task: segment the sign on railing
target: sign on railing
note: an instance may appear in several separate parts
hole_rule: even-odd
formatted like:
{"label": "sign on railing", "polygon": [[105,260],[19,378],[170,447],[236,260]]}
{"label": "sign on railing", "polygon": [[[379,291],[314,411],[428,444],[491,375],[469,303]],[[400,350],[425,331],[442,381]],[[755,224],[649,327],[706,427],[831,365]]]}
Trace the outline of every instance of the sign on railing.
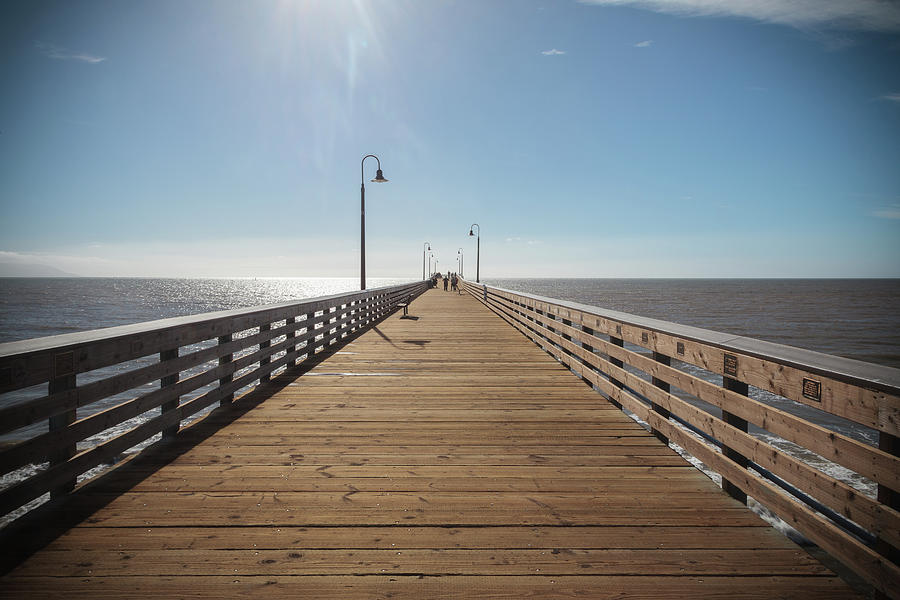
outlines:
{"label": "sign on railing", "polygon": [[[885,593],[895,593],[900,577],[897,554],[900,543],[900,464],[898,440],[900,433],[900,370],[775,344],[467,282],[465,289],[621,408],[631,413],[665,442],[672,442],[721,475],[724,491],[746,503],[748,494]],[[878,446],[842,434],[762,400],[760,390],[854,422],[877,432]],[[780,440],[823,458],[822,463],[836,464],[878,485],[871,496],[766,440]]]}
{"label": "sign on railing", "polygon": [[9,440],[0,451],[0,474],[13,483],[0,491],[0,515],[5,515],[48,493],[52,498],[66,493],[99,468],[120,462],[126,453],[157,439],[175,436],[183,422],[218,403],[223,405],[284,370],[310,360],[325,349],[342,345],[348,335],[371,326],[402,303],[426,290],[426,282],[416,283],[260,307],[218,312],[37,339],[0,344],[0,393],[5,401],[0,411],[0,434]]}

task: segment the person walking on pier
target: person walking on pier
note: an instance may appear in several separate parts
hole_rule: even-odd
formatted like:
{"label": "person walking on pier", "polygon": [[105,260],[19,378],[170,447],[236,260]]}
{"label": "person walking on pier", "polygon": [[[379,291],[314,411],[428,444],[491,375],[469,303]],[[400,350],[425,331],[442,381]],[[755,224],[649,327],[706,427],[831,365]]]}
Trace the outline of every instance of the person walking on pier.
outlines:
{"label": "person walking on pier", "polygon": [[[442,274],[443,286],[444,291],[447,291],[448,289],[448,277],[444,277]],[[449,271],[448,274],[449,276]]]}
{"label": "person walking on pier", "polygon": [[451,277],[451,291],[458,291],[458,278],[456,273],[453,273]]}

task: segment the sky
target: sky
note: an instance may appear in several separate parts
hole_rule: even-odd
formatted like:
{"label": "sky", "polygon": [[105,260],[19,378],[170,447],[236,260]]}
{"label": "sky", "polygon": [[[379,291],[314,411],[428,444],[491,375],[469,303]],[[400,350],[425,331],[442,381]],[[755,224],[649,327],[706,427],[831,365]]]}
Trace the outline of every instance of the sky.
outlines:
{"label": "sky", "polygon": [[900,3],[886,0],[496,0],[44,1],[3,2],[0,13],[0,265],[41,265],[84,276],[245,277],[358,276],[360,248],[360,160],[376,153],[388,183],[371,183],[377,163],[365,161],[367,275],[374,277],[422,277],[423,245],[430,241],[440,270],[456,270],[461,249],[467,276],[474,276],[477,243],[467,235],[473,222],[481,225],[481,277],[900,277]]}

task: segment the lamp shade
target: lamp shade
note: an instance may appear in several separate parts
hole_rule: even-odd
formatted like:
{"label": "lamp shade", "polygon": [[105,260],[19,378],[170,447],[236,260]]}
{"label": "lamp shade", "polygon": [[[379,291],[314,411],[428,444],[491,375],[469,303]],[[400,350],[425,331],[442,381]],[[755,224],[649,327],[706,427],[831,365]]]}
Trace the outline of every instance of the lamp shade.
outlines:
{"label": "lamp shade", "polygon": [[371,182],[388,182],[388,181],[385,177],[384,179],[383,173],[381,169],[378,169],[375,178],[372,179]]}
{"label": "lamp shade", "polygon": [[468,235],[470,236],[474,236],[473,228],[472,230],[470,227],[470,231]]}

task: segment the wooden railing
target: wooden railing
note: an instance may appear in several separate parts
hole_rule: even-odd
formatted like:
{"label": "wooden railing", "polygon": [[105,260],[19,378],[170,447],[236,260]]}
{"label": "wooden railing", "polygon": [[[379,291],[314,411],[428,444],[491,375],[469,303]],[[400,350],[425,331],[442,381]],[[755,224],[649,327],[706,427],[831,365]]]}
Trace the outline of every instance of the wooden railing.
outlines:
{"label": "wooden railing", "polygon": [[[723,489],[744,503],[748,494],[872,584],[876,589],[893,597],[900,593],[900,570],[896,561],[900,542],[900,465],[898,439],[900,424],[900,370],[771,343],[518,292],[465,282],[468,291],[617,405],[647,424],[658,438],[672,442],[722,476]],[[749,396],[753,387],[855,422],[878,432],[878,447],[836,432]],[[748,433],[749,423],[877,483],[877,497],[872,497]],[[683,363],[705,370],[706,378],[689,373]]]}
{"label": "wooden railing", "polygon": [[[237,394],[268,380],[274,373],[313,359],[315,354],[342,344],[347,335],[371,326],[411,296],[416,297],[426,289],[423,282],[246,309],[231,310],[22,341],[0,344],[0,398],[11,400],[0,411],[0,433],[15,440],[0,450],[0,473],[17,482],[0,491],[0,515],[6,515],[48,492],[54,497],[73,491],[80,476],[99,466],[119,462],[125,452],[161,433],[165,439],[176,435],[183,420],[217,403],[230,404]],[[17,401],[10,393],[22,395],[30,392],[31,397]]]}

